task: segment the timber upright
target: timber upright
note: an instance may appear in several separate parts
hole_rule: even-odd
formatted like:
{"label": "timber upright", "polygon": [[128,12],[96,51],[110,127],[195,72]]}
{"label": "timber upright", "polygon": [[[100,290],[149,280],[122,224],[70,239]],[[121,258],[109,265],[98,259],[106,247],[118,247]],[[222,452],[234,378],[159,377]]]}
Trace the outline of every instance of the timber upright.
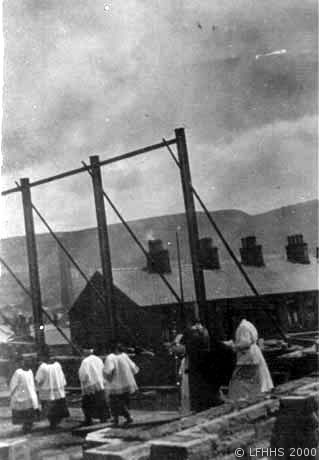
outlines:
{"label": "timber upright", "polygon": [[96,212],[99,243],[101,263],[104,282],[104,294],[106,310],[109,323],[107,332],[109,332],[112,339],[116,339],[118,332],[118,325],[113,296],[113,280],[111,258],[105,209],[103,192],[102,179],[100,165],[99,156],[95,155],[90,157],[91,174],[93,185]]}
{"label": "timber upright", "polygon": [[188,155],[185,133],[184,128],[175,129],[176,140],[180,169],[185,208],[187,221],[189,240],[193,274],[195,287],[196,299],[199,306],[199,311],[194,312],[196,316],[199,316],[204,325],[208,325],[208,314],[207,309],[205,284],[203,271],[199,263],[199,236],[197,220],[192,188],[191,177]]}
{"label": "timber upright", "polygon": [[44,328],[42,316],[42,305],[38,263],[36,241],[35,236],[33,214],[29,178],[22,178],[20,181],[21,187],[23,207],[25,227],[29,274],[31,292],[35,338],[38,353],[44,352],[45,346]]}

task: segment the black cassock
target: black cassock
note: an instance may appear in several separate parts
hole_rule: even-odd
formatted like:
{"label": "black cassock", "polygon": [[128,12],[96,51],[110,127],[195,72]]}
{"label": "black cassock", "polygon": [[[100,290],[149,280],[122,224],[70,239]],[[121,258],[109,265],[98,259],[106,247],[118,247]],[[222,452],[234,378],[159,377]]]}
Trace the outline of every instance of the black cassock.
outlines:
{"label": "black cassock", "polygon": [[217,340],[209,337],[207,329],[203,328],[201,332],[192,328],[185,332],[183,339],[185,344],[189,362],[188,368],[191,410],[197,412],[202,411],[222,403],[223,401],[221,397],[220,389],[221,385],[228,385],[236,364],[236,355],[232,348]]}

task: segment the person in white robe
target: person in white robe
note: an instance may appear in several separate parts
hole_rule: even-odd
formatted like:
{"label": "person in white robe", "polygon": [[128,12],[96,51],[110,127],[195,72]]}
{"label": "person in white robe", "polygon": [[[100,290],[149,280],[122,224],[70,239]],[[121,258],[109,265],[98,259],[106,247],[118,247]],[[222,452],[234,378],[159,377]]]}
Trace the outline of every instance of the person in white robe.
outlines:
{"label": "person in white robe", "polygon": [[59,362],[55,361],[48,355],[43,356],[43,361],[37,370],[35,378],[44,415],[48,418],[51,430],[52,429],[56,428],[63,418],[69,417],[69,413],[66,402],[65,391],[66,381],[64,373]]}
{"label": "person in white robe", "polygon": [[35,420],[37,419],[39,410],[39,404],[35,385],[34,376],[27,360],[19,357],[17,363],[18,367],[12,376],[9,384],[10,392],[10,404],[12,412],[12,423],[16,425],[22,425],[22,429],[24,433],[29,433]]}
{"label": "person in white robe", "polygon": [[92,419],[97,418],[102,423],[106,422],[110,415],[106,397],[103,372],[104,365],[102,359],[95,355],[93,349],[84,349],[83,352],[84,356],[78,373],[81,386],[82,396],[82,409],[85,419],[83,423],[85,425],[89,425],[92,423]]}
{"label": "person in white robe", "polygon": [[138,388],[134,377],[139,371],[139,369],[126,353],[123,352],[121,346],[118,342],[111,343],[111,353],[106,357],[104,365],[104,374],[106,378],[108,391],[110,396],[110,406],[113,419],[113,423],[115,426],[119,424],[119,417],[122,416],[126,419],[125,425],[132,424],[133,420],[130,414],[129,409],[130,396],[136,392]]}
{"label": "person in white robe", "polygon": [[236,367],[230,382],[228,396],[232,400],[239,400],[252,398],[264,392],[270,391],[273,387],[272,379],[268,367],[258,343],[258,334],[257,330],[253,324],[245,319],[242,319],[236,331],[234,347],[236,351],[237,357]]}

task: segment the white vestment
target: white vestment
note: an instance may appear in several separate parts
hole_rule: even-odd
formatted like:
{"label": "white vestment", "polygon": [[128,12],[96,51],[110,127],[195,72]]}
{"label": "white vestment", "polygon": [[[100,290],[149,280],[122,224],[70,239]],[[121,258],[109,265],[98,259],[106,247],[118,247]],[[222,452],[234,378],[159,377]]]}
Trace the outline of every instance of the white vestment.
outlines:
{"label": "white vestment", "polygon": [[111,353],[106,357],[104,367],[104,374],[107,380],[107,388],[110,394],[134,393],[138,388],[135,380],[134,375],[138,373],[139,369],[126,353],[122,353],[116,354]]}
{"label": "white vestment", "polygon": [[51,363],[53,364],[42,363],[38,369],[35,377],[38,387],[40,400],[47,401],[51,401],[63,398],[65,398],[65,392],[66,380],[61,365],[57,362]]}
{"label": "white vestment", "polygon": [[[256,395],[261,392],[270,391],[273,387],[273,382],[266,362],[263,356],[262,352],[257,344],[258,338],[258,333],[254,325],[243,318],[236,331],[235,336],[235,346],[237,353],[237,361],[235,370],[229,386],[229,397],[232,399],[246,398],[250,396]],[[256,371],[253,371],[254,367]]]}
{"label": "white vestment", "polygon": [[11,396],[11,409],[17,410],[38,409],[39,405],[37,396],[36,391],[33,373],[31,369],[29,370],[17,369],[14,373],[9,384],[10,388]]}
{"label": "white vestment", "polygon": [[78,373],[82,391],[83,394],[92,394],[96,392],[104,389],[103,365],[103,361],[96,355],[92,354],[83,359]]}

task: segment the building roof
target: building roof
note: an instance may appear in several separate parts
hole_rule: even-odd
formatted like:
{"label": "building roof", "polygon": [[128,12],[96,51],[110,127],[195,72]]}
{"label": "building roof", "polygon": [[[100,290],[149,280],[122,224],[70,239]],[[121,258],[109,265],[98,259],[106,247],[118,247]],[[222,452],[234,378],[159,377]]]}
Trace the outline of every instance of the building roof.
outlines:
{"label": "building roof", "polygon": [[[247,273],[254,284],[258,292],[262,295],[310,291],[318,290],[318,265],[316,259],[311,258],[311,263],[306,265],[290,263],[278,256],[265,256],[265,267],[244,267]],[[139,306],[168,305],[176,302],[175,298],[158,274],[151,274],[139,268],[131,269],[113,269],[113,279],[115,286]],[[232,261],[224,260],[221,264],[221,270],[204,270],[207,300],[227,299],[253,296],[252,292],[238,269]],[[182,276],[185,302],[195,301],[194,285],[191,265],[182,265]],[[177,265],[172,265],[172,273],[164,275],[179,296],[180,294],[178,269]]]}
{"label": "building roof", "polygon": [[[290,263],[278,257],[273,256],[266,258],[264,267],[244,267],[260,295],[309,291],[318,290],[318,266],[316,260],[312,259],[310,264],[306,265]],[[149,273],[140,269],[136,270],[113,270],[114,284],[140,306],[170,304],[176,302],[175,298],[158,275]],[[232,261],[223,261],[219,270],[204,270],[206,294],[208,300],[244,297],[253,295],[251,290],[236,266]],[[194,284],[191,265],[182,265],[182,274],[184,293],[184,298],[186,302],[195,300]],[[180,294],[178,268],[173,265],[171,274],[165,276],[178,294]]]}

